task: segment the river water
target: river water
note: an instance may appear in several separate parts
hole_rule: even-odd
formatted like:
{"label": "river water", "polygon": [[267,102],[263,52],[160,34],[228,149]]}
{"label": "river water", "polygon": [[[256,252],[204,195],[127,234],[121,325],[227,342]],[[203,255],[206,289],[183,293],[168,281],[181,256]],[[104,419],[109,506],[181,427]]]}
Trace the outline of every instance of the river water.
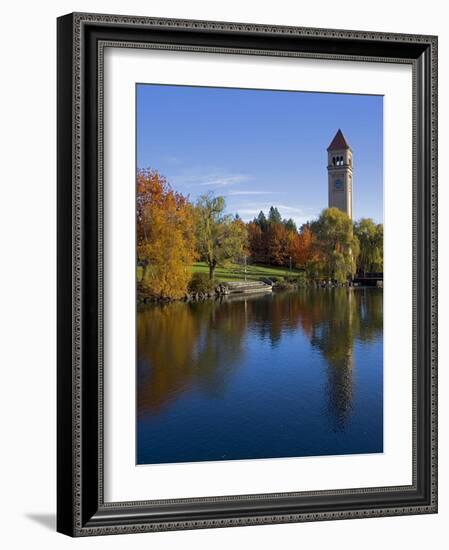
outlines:
{"label": "river water", "polygon": [[196,303],[176,303],[146,306],[137,312],[137,464],[144,464],[365,453],[383,452],[383,290],[374,288],[358,289],[307,289],[291,292],[276,292],[253,297]]}

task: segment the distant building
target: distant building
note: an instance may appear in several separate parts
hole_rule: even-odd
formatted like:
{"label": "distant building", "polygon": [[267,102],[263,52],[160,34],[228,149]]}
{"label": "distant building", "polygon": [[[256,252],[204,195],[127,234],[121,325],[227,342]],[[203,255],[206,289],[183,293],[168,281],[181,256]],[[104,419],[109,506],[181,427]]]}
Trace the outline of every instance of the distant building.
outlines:
{"label": "distant building", "polygon": [[328,155],[328,206],[337,208],[346,213],[352,219],[353,212],[352,207],[352,186],[353,170],[352,151],[340,129],[339,129],[336,134],[331,143],[327,149]]}

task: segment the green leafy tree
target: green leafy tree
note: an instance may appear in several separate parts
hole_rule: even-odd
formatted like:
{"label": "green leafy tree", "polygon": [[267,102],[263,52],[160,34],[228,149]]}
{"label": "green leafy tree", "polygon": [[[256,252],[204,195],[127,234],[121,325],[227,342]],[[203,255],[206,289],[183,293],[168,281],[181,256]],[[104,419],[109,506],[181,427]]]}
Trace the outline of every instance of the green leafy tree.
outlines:
{"label": "green leafy tree", "polygon": [[198,200],[195,208],[197,220],[196,229],[197,245],[200,256],[207,264],[209,268],[209,278],[213,280],[216,267],[245,254],[247,235],[246,225],[239,219],[232,219],[232,217],[224,214],[225,208],[225,200],[222,196],[215,197],[210,193],[201,196]]}
{"label": "green leafy tree", "polygon": [[383,271],[383,224],[376,224],[371,218],[363,218],[354,224],[354,232],[359,242],[360,250],[357,262],[357,268],[361,273]]}
{"label": "green leafy tree", "polygon": [[345,282],[349,276],[355,273],[357,259],[359,251],[359,246],[358,241],[353,231],[353,225],[351,219],[343,212],[336,208],[329,208],[322,211],[319,219],[311,223],[311,230],[313,234],[315,246],[319,260],[315,262],[315,268],[319,265],[321,266],[322,276],[341,282]]}

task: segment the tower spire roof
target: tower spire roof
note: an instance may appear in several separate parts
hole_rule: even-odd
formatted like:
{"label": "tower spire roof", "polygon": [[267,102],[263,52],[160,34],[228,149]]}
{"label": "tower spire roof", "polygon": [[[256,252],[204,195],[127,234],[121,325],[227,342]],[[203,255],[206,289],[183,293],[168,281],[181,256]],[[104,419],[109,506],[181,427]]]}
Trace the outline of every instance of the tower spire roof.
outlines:
{"label": "tower spire roof", "polygon": [[340,128],[338,130],[327,150],[330,151],[335,150],[350,149],[350,147],[347,142]]}

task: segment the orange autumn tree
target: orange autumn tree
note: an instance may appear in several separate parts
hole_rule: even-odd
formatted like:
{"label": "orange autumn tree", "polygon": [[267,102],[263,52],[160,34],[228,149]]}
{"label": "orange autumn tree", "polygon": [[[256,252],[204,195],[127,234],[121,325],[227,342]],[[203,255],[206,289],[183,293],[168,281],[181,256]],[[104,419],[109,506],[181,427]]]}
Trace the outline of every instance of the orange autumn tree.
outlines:
{"label": "orange autumn tree", "polygon": [[300,261],[299,262],[300,252],[300,235],[295,231],[288,231],[286,235],[286,257],[288,261],[288,266],[291,263],[292,266],[299,267]]}
{"label": "orange autumn tree", "polygon": [[298,268],[303,268],[312,257],[313,253],[312,242],[312,234],[310,230],[307,226],[303,226],[300,233],[295,228],[288,230],[285,224],[273,224],[267,235],[269,248],[271,252],[271,262],[280,265],[292,265]]}
{"label": "orange autumn tree", "polygon": [[288,255],[289,233],[282,223],[273,222],[268,224],[268,227],[266,233],[266,243],[267,257],[270,264],[279,266],[288,265],[289,259]]}
{"label": "orange autumn tree", "polygon": [[254,222],[249,222],[247,225],[248,245],[249,253],[253,261],[260,262],[264,262],[266,258],[266,253],[264,239],[264,235],[260,225]]}
{"label": "orange autumn tree", "polygon": [[311,231],[308,225],[304,225],[301,230],[296,239],[294,251],[294,260],[296,264],[302,267],[304,266],[312,259],[314,251],[313,248],[313,236]]}
{"label": "orange autumn tree", "polygon": [[190,267],[195,258],[194,217],[193,208],[186,197],[174,191],[164,177],[154,170],[138,170],[137,177],[137,261],[142,270],[138,283],[138,289],[142,294],[156,296],[162,298],[181,298],[187,293],[187,286],[191,276]]}

